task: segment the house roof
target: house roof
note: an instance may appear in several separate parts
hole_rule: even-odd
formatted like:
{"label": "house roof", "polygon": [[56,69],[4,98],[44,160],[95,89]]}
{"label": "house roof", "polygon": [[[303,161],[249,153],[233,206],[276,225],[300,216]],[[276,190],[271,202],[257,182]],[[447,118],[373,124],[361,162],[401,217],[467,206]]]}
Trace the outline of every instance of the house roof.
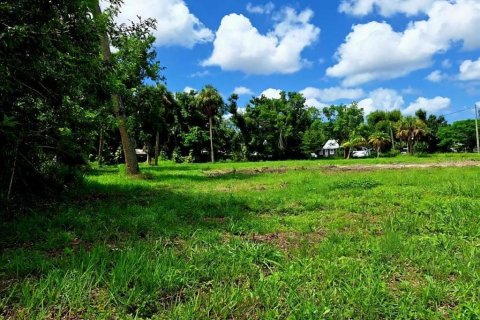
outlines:
{"label": "house roof", "polygon": [[335,140],[328,140],[324,146],[323,149],[339,149],[340,147],[337,141]]}
{"label": "house roof", "polygon": [[136,155],[147,155],[147,153],[142,149],[135,149]]}

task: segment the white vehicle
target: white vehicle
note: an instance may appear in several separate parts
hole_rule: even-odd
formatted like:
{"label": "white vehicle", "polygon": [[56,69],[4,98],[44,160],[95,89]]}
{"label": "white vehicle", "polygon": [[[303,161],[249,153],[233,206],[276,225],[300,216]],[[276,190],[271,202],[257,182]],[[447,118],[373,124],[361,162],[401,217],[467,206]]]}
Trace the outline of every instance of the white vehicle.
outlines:
{"label": "white vehicle", "polygon": [[369,157],[370,155],[370,150],[368,149],[361,149],[363,150],[359,150],[353,151],[352,156],[354,158],[362,158]]}

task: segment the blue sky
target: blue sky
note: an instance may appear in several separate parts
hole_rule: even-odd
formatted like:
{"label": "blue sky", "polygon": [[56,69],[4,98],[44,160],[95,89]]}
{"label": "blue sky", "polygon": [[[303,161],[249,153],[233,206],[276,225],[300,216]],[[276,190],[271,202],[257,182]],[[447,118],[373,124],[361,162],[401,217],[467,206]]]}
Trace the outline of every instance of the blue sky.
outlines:
{"label": "blue sky", "polygon": [[404,0],[282,1],[196,0],[126,0],[122,13],[118,18],[120,22],[132,19],[137,15],[156,18],[158,22],[156,49],[171,91],[182,91],[186,88],[200,89],[207,84],[213,84],[225,98],[235,91],[241,94],[240,105],[245,105],[252,96],[265,95],[275,97],[279,90],[303,92],[309,105],[318,106],[356,101],[367,111],[400,109],[409,114],[421,107],[437,115],[445,114],[450,121],[474,117],[472,110],[450,114],[480,102],[480,37],[478,33],[480,22],[480,0]]}

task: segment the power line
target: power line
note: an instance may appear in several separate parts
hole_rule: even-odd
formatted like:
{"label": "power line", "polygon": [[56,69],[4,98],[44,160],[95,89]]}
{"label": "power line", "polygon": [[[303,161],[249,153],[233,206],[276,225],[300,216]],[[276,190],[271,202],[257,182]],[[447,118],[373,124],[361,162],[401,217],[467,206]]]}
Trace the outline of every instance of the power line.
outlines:
{"label": "power line", "polygon": [[446,114],[442,115],[444,116],[447,116],[462,112],[474,109],[474,107],[470,107],[463,109],[459,110]]}

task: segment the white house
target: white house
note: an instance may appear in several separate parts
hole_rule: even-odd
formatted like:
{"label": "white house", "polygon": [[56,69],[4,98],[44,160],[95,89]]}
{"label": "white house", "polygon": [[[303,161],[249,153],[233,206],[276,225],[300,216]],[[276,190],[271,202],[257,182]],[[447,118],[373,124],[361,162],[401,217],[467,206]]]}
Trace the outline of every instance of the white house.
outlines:
{"label": "white house", "polygon": [[337,155],[337,152],[340,147],[339,143],[335,140],[328,140],[324,146],[322,152],[322,153],[324,157],[328,157]]}

